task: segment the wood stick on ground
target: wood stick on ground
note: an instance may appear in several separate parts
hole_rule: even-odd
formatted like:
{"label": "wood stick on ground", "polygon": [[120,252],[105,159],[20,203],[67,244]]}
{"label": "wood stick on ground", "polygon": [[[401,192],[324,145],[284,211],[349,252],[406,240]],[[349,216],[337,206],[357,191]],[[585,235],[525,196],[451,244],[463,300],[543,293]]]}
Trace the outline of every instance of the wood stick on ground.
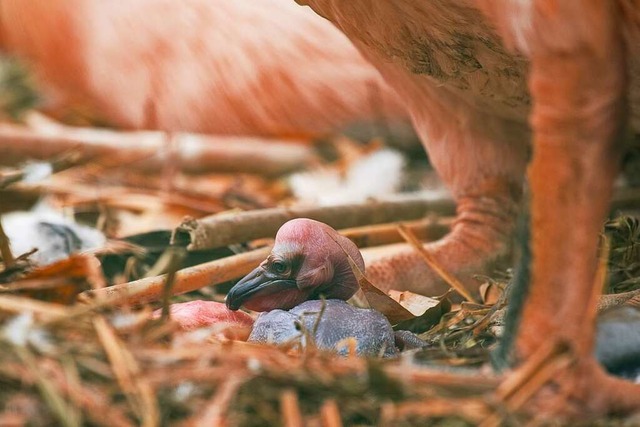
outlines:
{"label": "wood stick on ground", "polygon": [[[399,231],[396,223],[386,223],[367,226],[357,227],[340,230],[340,234],[350,239],[360,248],[388,245],[396,243],[405,242]],[[434,241],[445,236],[449,231],[454,218],[426,218],[414,221],[405,222],[404,224],[420,241],[425,242]]]}
{"label": "wood stick on ground", "polygon": [[302,415],[299,406],[298,396],[294,390],[285,390],[280,397],[280,402],[282,417],[282,425],[286,427],[303,427],[304,425]]}
{"label": "wood stick on ground", "polygon": [[154,391],[146,380],[141,374],[141,370],[136,360],[103,316],[96,316],[93,321],[97,336],[104,349],[114,374],[129,403],[141,422],[142,427],[153,427],[159,425],[160,417],[160,412]]}
{"label": "wood stick on ground", "polygon": [[461,282],[447,271],[441,267],[437,260],[424,248],[422,244],[412,232],[409,228],[401,224],[398,227],[400,233],[414,248],[421,256],[427,265],[441,277],[450,287],[454,289],[469,302],[478,303],[477,299],[472,296],[472,295]]}
{"label": "wood stick on ground", "polygon": [[12,169],[5,171],[0,170],[0,189],[7,187],[12,184],[19,182],[25,178],[25,172],[21,170]]}
{"label": "wood stick on ground", "polygon": [[326,223],[334,228],[339,229],[366,225],[419,219],[430,213],[449,216],[455,212],[454,202],[448,197],[428,197],[423,193],[412,194],[399,195],[385,199],[368,201],[363,203],[323,207],[286,207],[256,210],[244,212],[228,212],[186,222],[181,225],[181,231],[189,233],[191,240],[190,250],[199,250],[220,247],[239,242],[244,242],[266,237],[273,237],[281,226],[289,220],[301,217],[310,218]]}
{"label": "wood stick on ground", "polygon": [[[248,273],[267,257],[271,249],[269,247],[213,261],[193,267],[186,268],[177,272],[171,292],[171,296],[226,282],[243,276]],[[92,290],[81,293],[79,299],[86,302],[96,300],[101,301],[101,305],[120,304],[142,304],[157,301],[162,297],[165,287],[166,275],[143,279],[98,290]],[[383,243],[402,240],[397,228],[397,224],[385,224],[381,225],[344,230],[343,234],[358,241],[363,245],[374,243]],[[421,220],[411,224],[412,229],[419,235],[427,238],[431,236],[437,237],[448,229],[450,218],[442,221]]]}
{"label": "wood stick on ground", "polygon": [[212,399],[205,406],[202,412],[192,425],[199,427],[223,427],[227,425],[226,419],[228,409],[232,402],[238,390],[246,379],[237,374],[233,374],[219,385],[217,390]]}
{"label": "wood stick on ground", "polygon": [[39,321],[51,321],[68,316],[71,311],[69,307],[59,304],[36,300],[32,298],[13,295],[0,295],[0,313],[8,313],[14,315],[25,313],[32,313]]}
{"label": "wood stick on ground", "polygon": [[[199,289],[206,286],[219,284],[242,277],[260,264],[270,253],[272,247],[265,247],[256,250],[216,260],[178,271],[175,276],[171,295],[177,295]],[[101,289],[86,291],[80,294],[79,299],[83,301],[95,301],[102,303],[106,302],[115,305],[127,303],[135,305],[158,301],[162,296],[167,275],[161,275]]]}
{"label": "wood stick on ground", "polygon": [[[21,126],[2,124],[0,128],[0,155],[1,163],[11,165],[27,159],[36,159],[47,160],[70,151],[79,152],[85,160],[96,158],[107,159],[110,164],[126,163],[128,166],[148,171],[159,171],[166,160],[160,153],[168,149],[164,132],[150,131],[122,132],[102,129],[56,126],[46,131],[29,129]],[[180,165],[181,170],[192,172],[214,171],[221,172],[225,171],[254,173],[269,176],[278,175],[300,169],[312,162],[315,156],[311,147],[301,141],[276,140],[265,138],[202,135],[198,134],[176,133],[175,138],[175,158],[169,159]]]}
{"label": "wood stick on ground", "polygon": [[49,377],[42,369],[36,356],[31,353],[28,347],[17,346],[12,349],[21,361],[33,374],[36,380],[36,384],[44,401],[56,417],[61,426],[68,427],[79,427],[81,423],[77,410],[67,403],[61,394],[59,389]]}
{"label": "wood stick on ground", "polygon": [[[386,409],[389,418],[385,425],[392,425],[399,424],[400,420],[405,420],[417,417],[434,419],[452,417],[461,417],[473,424],[477,424],[486,417],[490,410],[486,402],[480,397],[463,399],[452,397],[443,398],[439,397],[432,397],[425,401],[413,401],[401,402],[394,405],[392,409]],[[423,425],[429,425],[425,420]]]}
{"label": "wood stick on ground", "polygon": [[[372,200],[358,204],[351,204],[323,207],[283,207],[242,212],[227,212],[183,223],[181,227],[182,232],[188,233],[191,240],[190,250],[203,250],[266,237],[273,237],[279,228],[288,220],[300,217],[310,218],[326,223],[336,229],[344,229],[369,225],[422,219],[429,214],[434,214],[446,216],[455,214],[455,203],[449,196],[428,196],[424,193],[409,193],[378,200]],[[612,205],[613,209],[640,205],[640,192],[633,189],[615,192]],[[433,232],[434,237],[440,237],[438,229],[434,227]],[[397,234],[397,230],[389,231],[389,236]],[[362,246],[374,246],[379,243],[370,243]],[[393,242],[394,238],[389,238],[388,244]]]}
{"label": "wood stick on ground", "polygon": [[466,373],[462,375],[450,372],[445,372],[430,368],[426,368],[418,365],[412,366],[408,366],[403,364],[397,365],[392,364],[385,367],[386,374],[405,383],[418,384],[428,384],[432,386],[444,387],[459,393],[463,391],[474,394],[494,391],[498,386],[502,384],[502,378],[495,375],[489,375],[478,373]]}
{"label": "wood stick on ground", "polygon": [[323,403],[321,407],[320,412],[321,423],[322,427],[343,427],[342,421],[340,415],[339,408],[335,399],[329,399]]}
{"label": "wood stick on ground", "polygon": [[531,380],[554,358],[561,354],[561,350],[559,344],[555,342],[547,342],[542,346],[521,366],[506,376],[504,380],[498,387],[495,393],[497,398],[503,402],[508,402],[525,388],[532,382],[539,383]]}
{"label": "wood stick on ground", "polygon": [[[549,342],[537,350],[530,360],[526,361],[524,365],[512,372],[496,390],[495,397],[504,404],[509,412],[514,413],[521,409],[527,401],[545,385],[561,372],[569,368],[575,359],[569,354],[560,352],[559,345]],[[502,413],[494,412],[479,424],[480,427],[497,427],[503,425]]]}
{"label": "wood stick on ground", "polygon": [[[6,171],[0,171],[0,189],[22,181],[33,176],[33,163],[31,164],[24,164],[10,169]],[[62,171],[76,165],[81,159],[81,157],[79,153],[71,151],[64,153],[58,158],[50,159],[40,162],[40,166],[45,164],[49,166],[49,174],[51,174]],[[40,174],[40,168],[35,168],[38,169],[37,173]]]}

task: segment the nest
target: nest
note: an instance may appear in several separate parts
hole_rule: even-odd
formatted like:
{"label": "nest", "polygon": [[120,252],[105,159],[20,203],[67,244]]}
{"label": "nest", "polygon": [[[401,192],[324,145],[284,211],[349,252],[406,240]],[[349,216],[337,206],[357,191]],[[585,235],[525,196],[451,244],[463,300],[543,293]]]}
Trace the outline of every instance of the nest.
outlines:
{"label": "nest", "polygon": [[[490,359],[500,328],[505,299],[498,296],[510,280],[510,273],[485,279],[484,301],[460,304],[439,313],[436,320],[411,326],[431,346],[390,360],[337,356],[317,350],[313,346],[276,348],[222,338],[215,328],[184,332],[165,318],[155,318],[151,312],[172,302],[223,298],[230,281],[248,272],[264,256],[276,227],[286,215],[315,216],[340,225],[360,247],[403,241],[396,224],[369,225],[401,218],[407,225],[402,232],[424,240],[437,238],[447,231],[454,208],[450,199],[389,201],[384,210],[393,213],[388,219],[379,217],[381,202],[367,202],[342,208],[259,209],[287,205],[289,196],[278,176],[298,164],[321,164],[321,168],[334,167],[313,156],[308,145],[273,149],[273,142],[253,141],[251,163],[231,144],[222,145],[186,167],[200,175],[184,175],[153,155],[165,148],[176,157],[176,141],[162,133],[143,136],[151,148],[143,151],[134,148],[141,135],[91,129],[78,130],[57,124],[55,135],[44,134],[31,127],[0,124],[4,150],[20,160],[40,152],[55,174],[38,184],[30,182],[23,164],[0,171],[0,210],[27,209],[43,195],[55,206],[73,210],[76,218],[94,223],[111,237],[134,236],[110,242],[102,251],[74,256],[47,267],[34,267],[28,254],[12,254],[0,227],[0,251],[3,261],[0,273],[0,425],[67,426],[93,425],[116,426],[141,425],[318,426],[519,425],[533,416],[521,411],[526,400],[567,363],[565,356],[547,348],[509,380],[491,372]],[[639,233],[638,220],[628,216],[607,224],[612,247],[609,265],[611,291],[628,292],[640,288],[638,264]],[[215,216],[198,223],[186,219],[176,231],[149,232],[181,221],[185,215],[198,217],[238,208],[250,211],[245,215]],[[342,160],[337,169],[372,149],[341,139]],[[9,101],[20,111],[36,99],[22,82],[25,92]],[[623,205],[640,198],[633,190],[617,198]],[[149,169],[165,171],[163,176],[149,175]],[[223,168],[228,174],[202,173]],[[215,147],[215,141],[203,141],[203,147]],[[262,177],[256,165],[268,165]],[[118,289],[128,289],[126,299],[117,293]],[[10,67],[9,79],[15,79],[15,69]],[[607,418],[600,425],[618,422]],[[174,196],[166,197],[168,187]]]}

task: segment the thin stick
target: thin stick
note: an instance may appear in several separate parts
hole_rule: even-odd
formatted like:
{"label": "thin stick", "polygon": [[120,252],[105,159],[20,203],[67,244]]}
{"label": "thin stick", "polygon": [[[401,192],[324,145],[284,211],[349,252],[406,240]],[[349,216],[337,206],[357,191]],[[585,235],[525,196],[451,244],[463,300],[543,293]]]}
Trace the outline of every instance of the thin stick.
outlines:
{"label": "thin stick", "polygon": [[28,297],[24,297],[13,295],[0,295],[0,313],[21,314],[19,313],[29,312],[33,313],[35,317],[42,321],[53,320],[66,317],[71,311],[68,307],[59,304],[41,301],[36,300]]}
{"label": "thin stick", "polygon": [[223,427],[227,425],[225,417],[228,409],[235,395],[245,380],[241,375],[232,375],[221,383],[213,397],[207,404],[199,417],[193,424],[197,427]]}
{"label": "thin stick", "polygon": [[320,412],[321,423],[322,427],[341,427],[343,426],[338,406],[334,399],[329,399],[323,403],[321,407]]}
{"label": "thin stick", "polygon": [[405,240],[409,243],[416,249],[428,266],[438,274],[447,284],[454,289],[469,302],[478,303],[478,302],[460,281],[440,266],[437,260],[424,248],[422,244],[411,231],[409,228],[402,224],[398,226],[399,233],[405,238]]}
{"label": "thin stick", "polygon": [[392,417],[386,425],[394,425],[398,423],[399,419],[414,417],[436,418],[457,417],[461,417],[474,424],[486,417],[490,410],[486,402],[479,398],[452,398],[430,397],[427,402],[419,401],[414,401],[400,402],[394,405],[393,409],[386,408],[388,418]]}
{"label": "thin stick", "polygon": [[[256,267],[269,255],[272,247],[265,247],[256,250],[228,257],[180,270],[176,274],[170,295],[177,295],[199,289],[203,287],[219,284],[244,276]],[[85,302],[96,300],[102,302],[106,301],[114,305],[118,305],[126,303],[135,305],[157,301],[161,298],[166,281],[166,275],[161,275],[101,289],[85,291],[78,298]]]}
{"label": "thin stick", "polygon": [[187,255],[185,248],[174,246],[170,246],[164,254],[169,258],[165,284],[162,291],[162,307],[161,318],[166,321],[170,316],[170,299],[174,294],[174,286],[177,272]]}
{"label": "thin stick", "polygon": [[[512,411],[516,411],[534,394],[562,368],[567,366],[571,361],[566,354],[558,354],[560,350],[556,342],[547,342],[542,346],[521,366],[516,370],[510,373],[498,387],[495,392],[496,398],[505,404]],[[493,412],[479,425],[482,427],[496,427],[502,424],[502,415],[498,412]]]}
{"label": "thin stick", "polygon": [[496,391],[496,396],[502,401],[508,401],[534,377],[554,355],[559,354],[559,347],[557,343],[553,342],[547,342],[537,350],[523,365],[506,377],[502,384],[500,384]]}
{"label": "thin stick", "polygon": [[62,426],[69,427],[73,427],[80,426],[80,420],[76,411],[73,411],[70,405],[65,401],[58,388],[41,369],[37,359],[34,355],[30,353],[27,347],[21,347],[17,346],[13,348],[16,354],[19,358],[28,368],[33,374],[35,378],[37,386],[43,399],[47,404]]}
{"label": "thin stick", "polygon": [[[51,173],[55,173],[69,168],[77,164],[81,157],[79,154],[72,151],[64,154],[57,158],[45,160],[51,168]],[[17,168],[4,172],[0,172],[0,189],[24,180],[29,174],[24,167],[15,167]]]}
{"label": "thin stick", "polygon": [[[406,241],[402,237],[398,230],[397,223],[385,223],[351,228],[340,230],[340,234],[350,239],[360,248],[387,245]],[[446,218],[427,218],[414,221],[405,222],[405,224],[416,236],[422,242],[434,241],[446,235],[449,231],[453,218],[448,217]]]}
{"label": "thin stick", "polygon": [[462,375],[430,369],[422,367],[410,367],[406,365],[392,365],[385,367],[385,372],[392,377],[414,384],[427,384],[433,386],[440,386],[458,390],[464,390],[467,392],[487,392],[493,390],[501,384],[499,377],[493,375],[475,374],[466,374]]}
{"label": "thin stick", "polygon": [[280,397],[280,403],[283,420],[283,426],[288,427],[303,427],[304,425],[303,420],[298,401],[298,397],[295,391],[291,390],[285,390]]}
{"label": "thin stick", "polygon": [[142,422],[142,427],[151,427],[159,425],[160,413],[154,391],[146,380],[141,375],[140,367],[133,356],[117,336],[104,317],[99,315],[92,320],[99,340],[103,347],[111,365],[114,374],[121,388],[125,394],[133,410]]}

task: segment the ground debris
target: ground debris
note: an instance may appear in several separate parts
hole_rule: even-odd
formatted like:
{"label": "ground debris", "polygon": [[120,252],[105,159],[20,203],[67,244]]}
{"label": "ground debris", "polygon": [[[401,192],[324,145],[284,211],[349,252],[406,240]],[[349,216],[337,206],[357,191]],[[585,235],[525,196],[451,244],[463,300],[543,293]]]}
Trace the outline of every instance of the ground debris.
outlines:
{"label": "ground debris", "polygon": [[[178,331],[172,324],[153,318],[148,307],[136,308],[107,301],[86,305],[66,305],[35,300],[34,295],[0,295],[0,347],[0,421],[36,425],[186,425],[197,424],[243,426],[283,425],[296,420],[305,425],[405,426],[517,425],[525,419],[516,406],[522,389],[529,392],[533,386],[523,375],[522,383],[508,383],[488,370],[489,353],[497,338],[490,327],[492,315],[502,304],[501,300],[477,303],[464,302],[442,316],[439,323],[420,336],[432,344],[429,348],[406,353],[394,360],[365,359],[354,356],[338,357],[315,350],[301,351],[256,345]],[[569,361],[551,350],[545,357],[550,368],[541,370],[546,376]],[[507,274],[485,279],[490,285],[502,290],[511,277]],[[600,425],[615,425],[604,419]],[[518,396],[515,404],[510,396]]]}
{"label": "ground debris", "polygon": [[[280,179],[250,174],[208,172],[195,176],[176,173],[148,174],[129,166],[137,159],[129,153],[129,163],[114,158],[61,169],[39,184],[11,181],[0,193],[2,213],[45,194],[53,206],[70,210],[75,219],[88,221],[112,238],[128,238],[110,242],[101,253],[79,254],[53,265],[38,267],[29,262],[29,254],[9,254],[5,238],[0,238],[3,260],[0,269],[0,425],[68,426],[201,425],[419,426],[518,425],[530,419],[520,413],[523,397],[536,388],[536,380],[565,367],[571,361],[553,349],[542,349],[539,373],[520,373],[516,382],[492,373],[489,359],[500,331],[495,325],[505,302],[501,295],[511,278],[508,273],[486,278],[480,302],[471,297],[459,305],[450,304],[446,294],[440,299],[437,314],[412,327],[430,346],[387,360],[335,356],[313,349],[277,348],[230,340],[205,330],[182,332],[176,325],[153,316],[162,298],[174,293],[171,302],[204,299],[222,301],[226,283],[253,269],[268,252],[274,232],[289,215],[316,213],[337,220],[361,246],[397,242],[405,238],[433,239],[445,233],[452,222],[450,218],[423,218],[427,209],[446,216],[454,211],[452,201],[441,197],[430,201],[414,198],[394,203],[374,202],[342,209],[300,207],[296,210],[287,205],[289,194]],[[605,227],[611,236],[610,291],[627,292],[640,288],[638,219],[623,216]],[[67,143],[60,135],[45,137],[32,130],[0,126],[0,130],[33,148],[40,139]],[[186,248],[190,243],[201,250],[186,253],[181,269],[162,267],[162,254]],[[392,212],[376,218],[382,207],[404,209],[405,216]],[[156,149],[163,146],[164,136],[158,133],[150,136]],[[95,143],[109,153],[120,150],[117,144]],[[115,140],[138,137],[110,132],[106,135]],[[403,227],[387,222],[399,217],[410,221]],[[166,172],[173,165],[154,160]],[[73,129],[61,128],[71,137],[79,138]],[[181,233],[169,231],[182,221]],[[86,297],[82,304],[75,299],[80,292]],[[466,290],[452,281],[462,296]],[[209,239],[197,239],[199,231]],[[172,277],[168,293],[166,277]],[[251,212],[239,215],[237,208]],[[124,299],[117,293],[128,292]]]}

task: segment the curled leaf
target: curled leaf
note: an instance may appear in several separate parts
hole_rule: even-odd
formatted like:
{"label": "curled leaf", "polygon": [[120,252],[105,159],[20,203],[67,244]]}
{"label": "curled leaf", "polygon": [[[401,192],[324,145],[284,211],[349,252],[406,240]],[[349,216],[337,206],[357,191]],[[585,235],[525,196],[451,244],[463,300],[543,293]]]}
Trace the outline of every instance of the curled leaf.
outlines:
{"label": "curled leaf", "polygon": [[397,330],[401,329],[419,333],[423,332],[439,322],[442,315],[450,311],[451,306],[447,297],[438,299],[428,297],[408,291],[402,292],[391,290],[388,295],[401,305],[415,317],[408,319],[397,324],[395,328]]}

